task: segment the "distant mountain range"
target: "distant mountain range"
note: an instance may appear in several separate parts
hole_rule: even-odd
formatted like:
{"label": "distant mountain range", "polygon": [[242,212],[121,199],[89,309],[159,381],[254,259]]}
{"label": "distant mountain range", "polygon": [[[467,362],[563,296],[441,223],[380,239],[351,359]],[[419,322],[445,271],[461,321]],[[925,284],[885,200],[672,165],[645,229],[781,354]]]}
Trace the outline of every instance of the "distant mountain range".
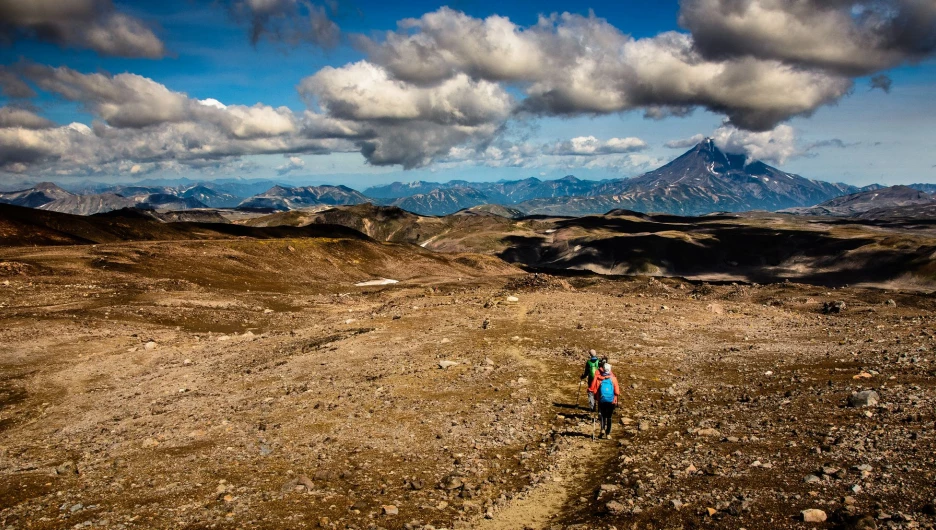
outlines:
{"label": "distant mountain range", "polygon": [[263,193],[245,200],[239,204],[237,208],[248,209],[266,209],[278,211],[286,211],[314,206],[359,204],[372,201],[359,192],[345,186],[329,186],[287,187],[277,185]]}
{"label": "distant mountain range", "polygon": [[[363,193],[346,186],[321,186],[289,187],[271,181],[230,179],[207,182],[151,180],[133,186],[92,184],[77,189],[81,194],[72,193],[50,183],[42,183],[30,189],[0,194],[0,202],[67,213],[87,215],[125,208],[147,209],[161,211],[212,208],[234,208],[250,212],[275,212],[369,203],[381,206],[395,206],[416,214],[442,216],[467,208],[508,208],[510,217],[525,215],[578,216],[603,213],[617,209],[685,215],[764,210],[808,209],[839,197],[884,188],[876,184],[862,188],[844,184],[811,180],[738,155],[722,152],[712,139],[706,139],[668,164],[637,177],[596,181],[581,180],[571,175],[555,180],[526,179],[511,181],[485,182],[452,181],[445,183],[427,182],[395,183],[367,188]],[[936,184],[916,184],[909,187],[928,193],[936,191]],[[841,206],[833,205],[829,212],[843,211]]]}
{"label": "distant mountain range", "polygon": [[876,188],[836,198],[808,208],[793,208],[783,212],[805,215],[864,218],[869,219],[902,218],[932,218],[936,212],[936,198],[931,193],[907,186],[893,186],[882,188]]}

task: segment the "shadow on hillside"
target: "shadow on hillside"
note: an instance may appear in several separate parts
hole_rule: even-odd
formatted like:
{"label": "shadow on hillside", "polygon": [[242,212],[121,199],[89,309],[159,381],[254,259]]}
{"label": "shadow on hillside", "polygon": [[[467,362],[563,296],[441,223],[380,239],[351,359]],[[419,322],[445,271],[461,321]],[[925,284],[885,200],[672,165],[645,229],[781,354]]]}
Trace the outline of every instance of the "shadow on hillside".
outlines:
{"label": "shadow on hillside", "polygon": [[254,227],[223,223],[188,222],[182,223],[163,223],[137,210],[125,209],[92,216],[80,216],[0,204],[0,221],[6,222],[6,230],[0,239],[0,244],[12,246],[23,245],[50,245],[102,243],[124,241],[190,240],[197,239],[230,239],[235,238],[264,239],[323,237],[333,238],[370,239],[359,231],[339,225],[312,225],[301,227],[280,226],[268,227]]}
{"label": "shadow on hillside", "polygon": [[[864,282],[880,282],[894,279],[910,271],[926,268],[936,247],[888,248],[872,245],[879,241],[872,238],[838,238],[822,232],[773,229],[705,221],[694,225],[679,225],[602,217],[590,217],[559,222],[562,227],[579,227],[595,232],[584,237],[550,243],[540,238],[516,235],[505,238],[510,246],[498,255],[506,261],[536,269],[587,269],[605,271],[614,274],[653,274],[657,266],[666,275],[687,276],[726,274],[752,282],[769,283],[790,278],[800,282],[834,286]],[[661,236],[659,232],[681,232],[691,237]]]}

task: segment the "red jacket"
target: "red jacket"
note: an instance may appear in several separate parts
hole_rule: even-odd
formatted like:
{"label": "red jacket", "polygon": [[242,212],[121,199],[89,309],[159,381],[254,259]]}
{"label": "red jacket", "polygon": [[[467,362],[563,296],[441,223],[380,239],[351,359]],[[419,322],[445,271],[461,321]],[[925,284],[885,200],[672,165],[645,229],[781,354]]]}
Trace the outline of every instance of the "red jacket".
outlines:
{"label": "red jacket", "polygon": [[619,385],[617,380],[613,373],[608,373],[606,374],[602,371],[598,371],[594,380],[588,389],[588,393],[597,394],[599,386],[604,379],[610,378],[613,384],[614,390],[614,404],[617,404],[620,393]]}

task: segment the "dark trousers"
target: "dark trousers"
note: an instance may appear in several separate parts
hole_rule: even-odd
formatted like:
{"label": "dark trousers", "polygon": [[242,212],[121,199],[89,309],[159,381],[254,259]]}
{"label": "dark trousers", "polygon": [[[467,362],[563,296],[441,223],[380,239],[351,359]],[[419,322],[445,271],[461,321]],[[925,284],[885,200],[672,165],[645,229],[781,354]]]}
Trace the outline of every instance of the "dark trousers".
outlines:
{"label": "dark trousers", "polygon": [[612,416],[616,406],[614,403],[599,402],[598,407],[601,431],[605,432],[605,434],[610,434],[612,425]]}

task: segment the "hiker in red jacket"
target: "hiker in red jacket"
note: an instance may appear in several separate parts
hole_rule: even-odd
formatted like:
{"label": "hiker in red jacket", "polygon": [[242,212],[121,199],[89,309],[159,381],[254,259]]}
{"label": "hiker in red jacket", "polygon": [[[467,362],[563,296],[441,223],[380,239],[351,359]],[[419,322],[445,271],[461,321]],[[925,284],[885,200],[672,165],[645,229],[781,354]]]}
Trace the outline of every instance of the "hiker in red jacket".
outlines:
{"label": "hiker in red jacket", "polygon": [[600,422],[600,438],[611,439],[612,416],[617,403],[620,392],[618,381],[612,372],[612,368],[609,363],[605,363],[598,372],[595,379],[589,387],[589,392],[594,393],[597,399]]}

